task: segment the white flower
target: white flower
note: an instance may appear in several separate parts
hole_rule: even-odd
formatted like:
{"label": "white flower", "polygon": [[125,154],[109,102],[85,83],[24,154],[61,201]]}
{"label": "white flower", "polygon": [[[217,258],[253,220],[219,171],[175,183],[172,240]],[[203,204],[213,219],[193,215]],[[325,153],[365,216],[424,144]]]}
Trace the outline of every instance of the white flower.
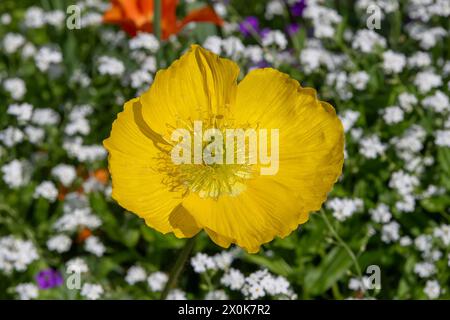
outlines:
{"label": "white flower", "polygon": [[402,92],[398,97],[398,101],[401,108],[406,112],[410,112],[413,110],[413,106],[417,104],[418,102],[418,100],[415,95],[406,92]]}
{"label": "white flower", "polygon": [[256,63],[257,63],[263,60],[263,49],[260,47],[256,45],[249,45],[251,46],[247,46],[246,50],[244,52],[244,56],[249,59],[250,59],[251,62]]}
{"label": "white flower", "polygon": [[421,93],[426,93],[430,91],[431,89],[436,88],[442,85],[442,78],[438,75],[430,71],[424,71],[416,74],[416,76],[414,80],[414,85],[416,85]]}
{"label": "white flower", "polygon": [[8,147],[12,147],[19,143],[20,143],[24,140],[24,136],[23,132],[19,129],[11,126],[8,126],[7,128],[1,131],[0,132],[0,140],[4,145]]}
{"label": "white flower", "polygon": [[57,48],[43,47],[41,48],[40,48],[35,56],[35,62],[37,67],[41,72],[45,72],[53,65],[59,64],[62,62],[63,58],[61,51]]}
{"label": "white flower", "polygon": [[403,195],[401,200],[396,202],[395,206],[398,211],[403,212],[413,212],[415,209],[415,200],[414,196],[408,194],[404,194],[406,195]]}
{"label": "white flower", "polygon": [[433,264],[429,262],[419,262],[421,263],[416,263],[414,267],[414,272],[422,278],[427,278],[431,276],[436,273],[436,266]]}
{"label": "white flower", "polygon": [[284,6],[282,2],[278,0],[272,0],[268,2],[265,9],[265,18],[269,20],[273,19],[274,16],[279,15],[283,15],[284,13]]}
{"label": "white flower", "polygon": [[4,271],[6,274],[10,274],[13,271],[24,271],[27,269],[28,265],[40,258],[34,245],[31,241],[26,241],[13,237],[12,235],[0,238],[0,270]]}
{"label": "white flower", "polygon": [[103,256],[103,255],[106,250],[105,246],[101,243],[99,238],[91,235],[91,236],[86,239],[85,244],[85,250],[99,257]]}
{"label": "white flower", "polygon": [[45,23],[45,17],[44,12],[41,8],[34,6],[28,8],[25,14],[25,26],[29,28],[38,28],[42,27]]}
{"label": "white flower", "polygon": [[445,246],[449,246],[450,244],[450,225],[443,224],[438,227],[435,227],[433,231],[433,236],[440,239]]}
{"label": "white flower", "polygon": [[27,59],[35,55],[36,54],[36,50],[35,46],[31,43],[27,43],[23,46],[21,54],[23,59]]}
{"label": "white flower", "polygon": [[418,178],[409,174],[404,172],[405,171],[400,170],[393,173],[389,182],[389,187],[394,189],[401,195],[410,195],[419,184],[419,182]]}
{"label": "white flower", "polygon": [[356,212],[360,212],[363,208],[363,201],[358,198],[353,199],[347,198],[335,198],[328,201],[327,200],[326,207],[333,211],[333,215],[338,221],[343,221],[347,219],[352,216]]}
{"label": "white flower", "polygon": [[430,300],[431,299],[437,299],[440,295],[441,289],[439,283],[435,280],[428,280],[426,283],[424,290],[424,292]]}
{"label": "white flower", "polygon": [[83,145],[82,139],[78,136],[72,139],[66,139],[63,144],[63,148],[65,149],[69,156],[74,157],[81,162],[88,162],[100,160],[104,159],[107,154],[107,150],[100,145]]}
{"label": "white flower", "polygon": [[[96,216],[91,213],[91,209],[89,208],[77,208],[72,211],[66,213],[55,222],[54,227],[58,231],[62,232],[66,231],[71,232],[76,230],[80,227],[84,226],[90,229],[94,229],[98,228],[101,224],[101,220]],[[100,249],[96,248],[95,252],[100,254]]]}
{"label": "white flower", "polygon": [[147,276],[145,271],[144,268],[141,267],[136,265],[129,268],[126,275],[125,280],[128,284],[133,285],[138,282],[140,282],[145,281]]}
{"label": "white flower", "polygon": [[22,79],[18,78],[8,78],[10,79],[6,79],[3,83],[3,87],[5,91],[7,91],[14,100],[21,100],[27,91],[26,88],[25,83]]}
{"label": "white flower", "polygon": [[58,191],[53,182],[49,181],[43,181],[42,183],[37,186],[34,193],[34,197],[37,198],[41,197],[46,199],[51,202],[53,202],[57,199],[58,195]]}
{"label": "white flower", "polygon": [[449,98],[446,94],[439,90],[438,90],[431,96],[429,96],[422,100],[422,105],[427,108],[432,110],[437,113],[441,113],[448,112],[450,111],[450,105]]}
{"label": "white flower", "polygon": [[22,35],[14,33],[7,33],[4,37],[2,42],[3,44],[4,51],[8,54],[10,54],[14,53],[25,43],[25,39]]}
{"label": "white flower", "polygon": [[275,276],[271,274],[266,270],[260,270],[251,274],[245,279],[245,283],[241,290],[244,296],[252,300],[257,299],[263,297],[267,295],[272,296],[283,296],[288,297],[292,296],[292,292],[290,289],[290,284],[284,277],[280,276]]}
{"label": "white flower", "polygon": [[384,155],[384,153],[386,149],[386,145],[382,143],[377,135],[373,135],[363,138],[359,141],[360,146],[359,150],[361,154],[365,157],[369,159],[374,159],[381,155]]}
{"label": "white flower", "polygon": [[245,282],[245,278],[244,276],[239,270],[231,268],[223,275],[220,281],[224,286],[228,287],[232,290],[240,290],[243,286]]}
{"label": "white flower", "polygon": [[186,293],[183,291],[179,289],[172,289],[169,293],[166,298],[166,300],[187,300]]}
{"label": "white flower", "polygon": [[101,14],[97,12],[89,11],[90,12],[83,13],[81,20],[81,26],[82,28],[86,28],[90,26],[94,26],[99,25],[102,23],[103,19],[102,14]]}
{"label": "white flower", "polygon": [[225,291],[223,290],[215,290],[208,292],[205,297],[205,300],[228,300],[229,298]]}
{"label": "white flower", "polygon": [[388,206],[383,203],[381,203],[374,209],[369,210],[371,217],[374,222],[381,223],[387,223],[391,220],[392,216]]}
{"label": "white flower", "polygon": [[408,64],[410,67],[414,67],[421,68],[430,66],[432,61],[431,60],[430,54],[420,51],[416,51],[412,56],[408,58]]}
{"label": "white flower", "polygon": [[221,38],[218,36],[213,35],[207,37],[203,44],[203,47],[208,50],[209,50],[218,55],[220,55],[222,50],[222,38]]}
{"label": "white flower", "polygon": [[26,122],[30,120],[32,116],[33,111],[33,107],[31,104],[27,103],[23,103],[19,104],[12,104],[8,106],[8,108],[7,113],[16,117],[19,122]]}
{"label": "white flower", "polygon": [[444,147],[450,147],[450,130],[437,130],[436,133],[435,141],[436,145]]}
{"label": "white flower", "polygon": [[60,10],[52,10],[54,11],[49,11],[45,13],[45,20],[47,24],[56,27],[60,27],[64,24],[66,16],[64,11]]}
{"label": "white flower", "polygon": [[70,248],[72,244],[72,242],[71,238],[66,235],[63,234],[59,234],[52,237],[47,240],[47,248],[51,251],[55,251],[59,253],[63,253],[68,251]]}
{"label": "white flower", "polygon": [[24,130],[25,133],[29,141],[34,144],[38,144],[42,142],[45,136],[45,132],[42,128],[38,128],[33,126],[26,126]]}
{"label": "white flower", "polygon": [[343,114],[340,117],[345,132],[348,132],[353,126],[358,119],[360,115],[361,114],[357,111],[349,110],[345,110]]}
{"label": "white flower", "polygon": [[141,49],[146,49],[153,53],[157,52],[158,51],[160,46],[158,41],[156,37],[152,34],[148,33],[138,32],[137,36],[134,37],[129,40],[129,45],[130,49],[134,50]]}
{"label": "white flower", "polygon": [[10,14],[9,13],[5,13],[0,16],[0,23],[3,25],[9,25],[11,23],[12,19]]}
{"label": "white flower", "polygon": [[287,40],[285,34],[278,30],[272,30],[265,34],[263,39],[262,40],[262,45],[265,47],[270,46],[274,44],[280,48],[282,50],[286,49],[287,44]]}
{"label": "white flower", "polygon": [[394,242],[398,240],[399,240],[400,236],[399,232],[400,228],[400,226],[397,222],[393,221],[389,223],[382,226],[382,234],[381,238],[383,242],[388,243]]}
{"label": "white flower", "polygon": [[383,116],[384,121],[388,124],[395,124],[400,122],[403,121],[404,117],[404,113],[402,109],[400,107],[396,106],[389,106],[382,110]]}
{"label": "white flower", "polygon": [[86,283],[84,283],[80,294],[90,300],[95,300],[99,299],[104,292],[104,290],[102,286],[98,284]]}
{"label": "white flower", "polygon": [[16,159],[2,166],[1,170],[3,174],[3,180],[10,188],[15,189],[23,186],[27,184],[29,180],[29,178],[25,172],[25,163]]}
{"label": "white flower", "polygon": [[32,118],[31,120],[34,124],[42,126],[52,125],[56,125],[60,120],[60,118],[59,114],[55,111],[49,108],[43,108],[41,109],[34,109]]}
{"label": "white flower", "polygon": [[167,274],[157,271],[159,272],[154,272],[149,275],[147,279],[147,281],[148,285],[153,292],[161,292],[164,288],[168,280],[168,278]]}
{"label": "white flower", "polygon": [[245,50],[245,47],[242,42],[240,38],[234,36],[230,36],[222,40],[222,44],[224,52],[225,55],[235,60],[242,56]]}
{"label": "white flower", "polygon": [[130,77],[131,81],[131,86],[136,89],[142,88],[146,86],[148,86],[152,83],[153,79],[152,75],[146,70],[136,70],[135,72],[131,73]]}
{"label": "white flower", "polygon": [[355,35],[352,43],[352,47],[361,51],[365,53],[369,53],[373,51],[377,46],[382,48],[386,47],[386,41],[381,35],[371,30],[363,29],[357,31]]}
{"label": "white flower", "polygon": [[412,240],[411,238],[407,236],[402,236],[404,237],[401,237],[399,242],[401,246],[406,247],[406,246],[410,246],[412,244]]}
{"label": "white flower", "polygon": [[82,273],[86,273],[90,270],[89,269],[85,261],[81,258],[76,257],[66,262],[66,269],[67,273],[78,273],[78,274]]}
{"label": "white flower", "polygon": [[120,76],[124,73],[125,69],[123,62],[113,57],[105,56],[101,56],[99,59],[99,64],[98,69],[99,73],[103,75]]}
{"label": "white flower", "polygon": [[76,171],[74,167],[70,165],[64,164],[59,164],[51,170],[51,174],[61,182],[65,187],[69,187],[72,184],[76,177]]}
{"label": "white flower", "polygon": [[217,269],[217,267],[214,261],[214,259],[203,253],[198,252],[195,256],[191,258],[191,264],[193,268],[196,273],[203,273],[207,271],[208,270],[213,270]]}
{"label": "white flower", "polygon": [[38,290],[37,286],[31,283],[24,283],[17,285],[15,288],[15,292],[19,295],[19,299],[22,300],[29,300],[37,298],[39,294],[39,290]]}
{"label": "white flower", "polygon": [[386,73],[391,74],[396,74],[402,72],[402,71],[406,64],[406,58],[403,54],[399,53],[397,53],[391,50],[388,50],[383,53],[383,68]]}
{"label": "white flower", "polygon": [[363,90],[366,88],[368,81],[369,83],[370,78],[368,73],[364,71],[358,71],[360,72],[351,73],[349,76],[349,83],[357,90]]}
{"label": "white flower", "polygon": [[234,259],[234,253],[232,252],[227,251],[223,251],[220,253],[215,254],[212,258],[216,267],[221,270],[225,270],[229,268],[231,265]]}
{"label": "white flower", "polygon": [[432,237],[429,235],[419,235],[414,241],[415,247],[420,251],[425,253],[430,251],[432,247]]}
{"label": "white flower", "polygon": [[85,135],[89,134],[90,130],[90,126],[88,120],[84,118],[78,118],[80,119],[73,120],[67,124],[63,132],[70,136],[73,135],[78,134]]}

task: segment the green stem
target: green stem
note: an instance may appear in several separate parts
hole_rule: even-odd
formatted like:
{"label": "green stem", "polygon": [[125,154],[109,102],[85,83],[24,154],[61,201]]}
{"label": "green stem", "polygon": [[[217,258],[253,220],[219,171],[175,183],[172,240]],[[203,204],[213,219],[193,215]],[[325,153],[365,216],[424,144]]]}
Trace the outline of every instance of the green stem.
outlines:
{"label": "green stem", "polygon": [[322,208],[320,212],[320,213],[328,228],[334,237],[341,246],[345,249],[352,260],[353,262],[359,278],[362,282],[362,272],[359,264],[355,255],[352,250],[347,244],[339,235],[334,228],[327,217],[326,214]]}
{"label": "green stem", "polygon": [[162,13],[161,0],[154,0],[154,7],[153,26],[153,30],[156,37],[158,41],[160,46],[158,52],[156,53],[156,57],[158,68],[162,67],[161,66],[162,60],[161,36],[162,32],[161,27],[161,21]]}
{"label": "green stem", "polygon": [[186,241],[185,245],[182,250],[176,261],[174,266],[169,275],[169,278],[164,289],[161,294],[160,299],[165,300],[170,290],[175,287],[178,278],[186,262],[187,261],[194,246],[196,237],[194,236]]}

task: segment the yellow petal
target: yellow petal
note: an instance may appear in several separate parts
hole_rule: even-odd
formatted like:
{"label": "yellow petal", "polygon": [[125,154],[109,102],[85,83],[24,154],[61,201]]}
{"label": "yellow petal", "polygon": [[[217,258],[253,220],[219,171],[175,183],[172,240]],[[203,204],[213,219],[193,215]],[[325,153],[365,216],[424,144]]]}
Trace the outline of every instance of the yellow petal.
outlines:
{"label": "yellow petal", "polygon": [[342,125],[332,106],[327,103],[318,101],[315,90],[308,88],[301,88],[298,82],[292,79],[287,75],[272,69],[268,68],[255,70],[249,73],[238,86],[236,105],[232,112],[235,118],[258,124],[260,128],[279,128],[280,140],[280,158],[278,174],[274,178],[278,182],[289,188],[292,195],[302,199],[302,205],[306,213],[319,210],[328,193],[342,172],[343,159],[344,137]]}
{"label": "yellow petal", "polygon": [[173,229],[174,234],[179,238],[189,238],[195,235],[201,230],[198,226],[195,220],[187,210],[180,204],[172,211],[169,217],[169,222]]}
{"label": "yellow petal", "polygon": [[229,110],[230,105],[234,103],[239,69],[235,63],[229,60],[221,58],[213,53],[202,48],[197,45],[192,45],[189,51],[167,69],[158,72],[150,89],[141,97],[144,118],[152,129],[166,137],[171,132],[171,128],[186,128],[186,124],[190,121],[208,119],[213,115],[224,115]]}
{"label": "yellow petal", "polygon": [[288,189],[271,178],[267,177],[261,177],[248,183],[245,190],[237,196],[224,195],[216,199],[199,197],[195,192],[183,200],[183,205],[192,215],[200,226],[205,229],[215,243],[226,248],[231,243],[235,243],[249,252],[254,253],[258,251],[261,244],[271,241],[275,236],[284,237],[297,228],[299,219],[305,216],[300,201],[291,196]]}
{"label": "yellow petal", "polygon": [[121,206],[143,218],[149,226],[163,233],[173,232],[173,228],[169,221],[169,215],[181,201],[181,195],[162,187],[161,182],[163,177],[156,169],[159,150],[156,146],[159,140],[158,135],[151,131],[142,120],[141,107],[138,97],[129,101],[125,104],[123,112],[119,113],[118,118],[114,121],[110,137],[104,141],[104,146],[109,152],[109,169],[112,179],[112,196]]}

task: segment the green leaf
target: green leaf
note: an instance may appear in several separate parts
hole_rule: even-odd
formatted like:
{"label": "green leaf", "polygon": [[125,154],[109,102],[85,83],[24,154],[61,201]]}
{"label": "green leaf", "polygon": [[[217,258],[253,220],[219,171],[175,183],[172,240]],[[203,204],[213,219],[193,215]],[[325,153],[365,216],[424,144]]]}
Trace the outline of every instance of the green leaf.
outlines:
{"label": "green leaf", "polygon": [[306,275],[304,287],[305,291],[312,295],[320,295],[329,289],[340,279],[341,279],[352,264],[352,261],[345,249],[341,247],[334,247],[327,255],[316,269]]}

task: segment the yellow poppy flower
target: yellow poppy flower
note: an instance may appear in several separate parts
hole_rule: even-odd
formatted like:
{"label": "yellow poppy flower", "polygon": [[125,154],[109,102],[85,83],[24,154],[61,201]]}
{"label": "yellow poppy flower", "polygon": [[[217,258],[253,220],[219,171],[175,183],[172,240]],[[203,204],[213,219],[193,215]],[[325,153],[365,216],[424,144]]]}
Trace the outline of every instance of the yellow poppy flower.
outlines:
{"label": "yellow poppy flower", "polygon": [[[271,241],[275,236],[284,237],[308,220],[310,212],[318,211],[342,171],[344,137],[342,125],[331,105],[318,100],[314,89],[302,87],[287,75],[271,68],[257,69],[251,72],[238,84],[239,67],[233,62],[222,58],[194,44],[189,51],[167,69],[158,72],[149,90],[139,97],[128,101],[113,124],[110,137],[103,142],[109,153],[109,168],[112,178],[112,197],[122,206],[145,220],[146,224],[162,233],[173,233],[180,238],[193,236],[203,229],[217,245],[227,248],[232,242],[252,253],[257,252],[261,244]],[[200,162],[174,163],[172,155],[176,143],[173,139],[174,132],[180,128],[194,135],[194,123],[201,121],[204,129],[216,129],[223,133],[229,128],[278,130],[278,159],[274,159],[277,169],[273,175],[263,175],[261,169],[265,164],[252,162],[247,156],[243,163],[210,163],[203,158]],[[269,136],[268,142],[274,146],[274,136]],[[274,155],[275,151],[269,148],[268,156]],[[187,157],[197,157],[194,152]],[[184,151],[192,150],[190,145]],[[200,152],[205,146],[204,140]]]}

